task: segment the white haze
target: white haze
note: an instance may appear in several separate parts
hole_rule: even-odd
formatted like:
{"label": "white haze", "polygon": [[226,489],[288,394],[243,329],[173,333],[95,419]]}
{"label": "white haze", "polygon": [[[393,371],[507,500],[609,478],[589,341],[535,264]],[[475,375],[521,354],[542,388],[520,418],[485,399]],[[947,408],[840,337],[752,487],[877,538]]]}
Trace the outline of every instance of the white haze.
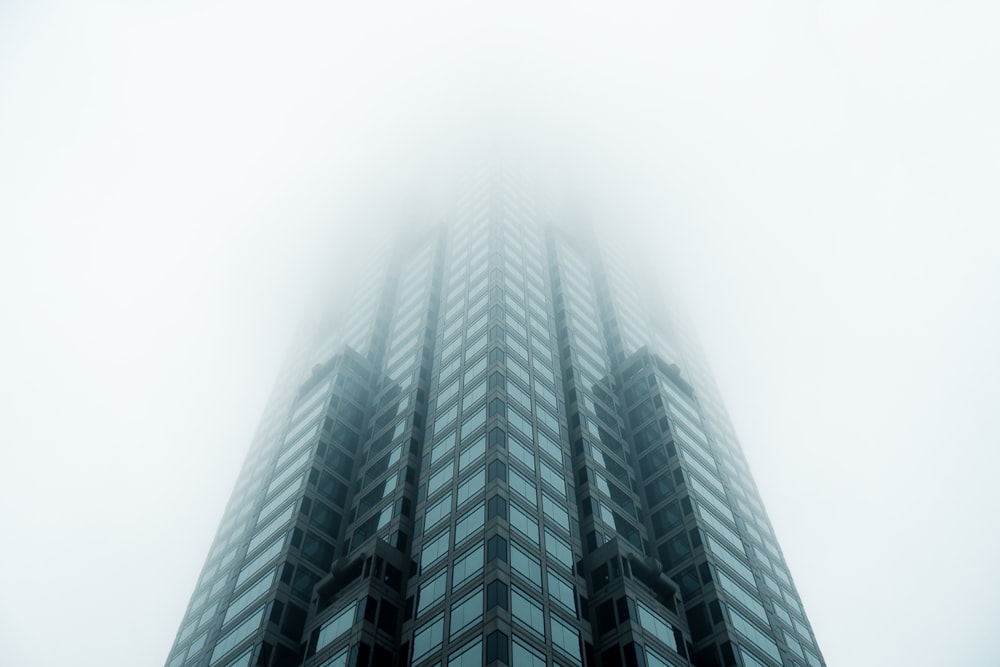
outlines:
{"label": "white haze", "polygon": [[0,635],[6,666],[163,664],[279,364],[320,283],[349,276],[357,251],[383,222],[422,222],[432,209],[411,206],[468,161],[498,145],[588,190],[602,223],[614,228],[684,304],[697,327],[825,657],[830,665],[1000,665],[993,627],[1000,615],[997,386],[1000,332],[1000,123],[995,4],[921,1],[572,3],[372,3],[365,9],[308,2],[7,2],[0,5],[0,513]]}

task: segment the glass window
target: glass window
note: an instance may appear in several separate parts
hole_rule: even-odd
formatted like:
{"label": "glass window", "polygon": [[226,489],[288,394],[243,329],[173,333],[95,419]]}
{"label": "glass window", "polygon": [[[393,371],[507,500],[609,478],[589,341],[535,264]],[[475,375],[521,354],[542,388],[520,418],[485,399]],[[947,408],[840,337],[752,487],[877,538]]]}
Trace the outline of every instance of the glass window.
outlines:
{"label": "glass window", "polygon": [[754,580],[752,572],[743,560],[723,545],[712,536],[706,533],[705,538],[709,551],[727,565],[746,582],[752,585],[754,584]]}
{"label": "glass window", "polygon": [[462,360],[461,357],[457,357],[446,366],[441,369],[439,376],[441,380],[446,380],[456,371],[460,368]]}
{"label": "glass window", "polygon": [[452,495],[449,491],[442,498],[427,509],[424,521],[424,530],[429,531],[442,520],[450,515],[452,511]]}
{"label": "glass window", "polygon": [[456,402],[435,418],[433,432],[435,434],[441,433],[446,428],[455,421],[458,413],[458,404]]}
{"label": "glass window", "polygon": [[485,547],[481,544],[455,561],[453,568],[452,583],[453,589],[456,589],[467,580],[483,571]]}
{"label": "glass window", "polygon": [[540,475],[543,480],[554,488],[563,499],[567,497],[565,480],[564,475],[547,463],[545,459],[540,460]]}
{"label": "glass window", "polygon": [[450,631],[450,637],[453,638],[470,626],[482,620],[483,614],[483,590],[481,586],[480,588],[453,605],[452,604],[449,623]]}
{"label": "glass window", "polygon": [[570,522],[568,513],[562,504],[550,497],[547,493],[542,492],[542,505],[545,516],[552,520],[556,525],[568,532],[570,531]]}
{"label": "glass window", "polygon": [[508,412],[508,423],[516,429],[531,438],[533,431],[530,420],[525,417],[515,408],[511,408]]}
{"label": "glass window", "polygon": [[328,390],[330,389],[331,381],[329,380],[311,392],[309,396],[303,400],[295,411],[290,419],[290,423],[294,423],[298,422],[300,417],[308,410],[315,407],[316,404],[326,398]]}
{"label": "glass window", "polygon": [[475,414],[464,421],[461,430],[461,437],[463,440],[485,424],[486,418],[486,407],[484,406],[478,410]]}
{"label": "glass window", "polygon": [[[284,440],[286,452],[294,451],[299,446],[314,435],[319,430],[319,423],[312,424],[311,428],[304,428],[323,411],[326,402],[318,404],[299,424],[290,429]],[[292,441],[292,444],[287,444]]]}
{"label": "glass window", "polygon": [[444,388],[439,390],[436,401],[436,405],[444,405],[457,393],[459,385],[458,379],[457,378]]}
{"label": "glass window", "polygon": [[527,583],[541,591],[541,565],[540,560],[517,545],[517,543],[511,542],[510,564],[512,573],[516,573],[524,579]]}
{"label": "glass window", "polygon": [[754,624],[734,610],[730,608],[730,619],[734,628],[737,632],[779,663],[781,662],[781,656],[777,644]]}
{"label": "glass window", "polygon": [[447,579],[446,577],[447,569],[444,569],[431,579],[420,585],[418,592],[418,601],[417,614],[418,616],[428,609],[445,595]]}
{"label": "glass window", "polygon": [[[485,664],[498,661],[508,665],[509,656],[507,635],[498,630],[494,630],[486,639],[486,655]],[[514,663],[519,665],[520,663]]]}
{"label": "glass window", "polygon": [[449,544],[450,532],[446,530],[435,538],[425,543],[421,551],[420,558],[421,569],[425,569],[442,557],[448,552]]}
{"label": "glass window", "polygon": [[530,414],[531,408],[531,401],[528,393],[524,391],[514,382],[509,382],[507,388],[507,395],[512,402],[524,408],[524,411]]}
{"label": "glass window", "polygon": [[448,339],[459,330],[464,322],[464,318],[459,318],[456,320],[451,322],[448,326],[443,333],[443,338]]}
{"label": "glass window", "polygon": [[716,570],[716,576],[723,590],[755,615],[759,619],[767,624],[767,618],[765,610],[763,606],[755,595],[748,591],[727,574],[721,570]]}
{"label": "glass window", "polygon": [[705,485],[692,475],[688,475],[686,480],[691,489],[695,491],[701,499],[707,502],[720,514],[734,523],[735,519],[727,503],[720,499]]}
{"label": "glass window", "polygon": [[721,482],[713,471],[712,471],[697,458],[689,454],[687,449],[681,448],[682,457],[687,465],[701,475],[718,491],[720,495],[725,495],[724,488]]}
{"label": "glass window", "polygon": [[[458,336],[445,346],[441,353],[441,358],[444,362],[450,360],[453,354],[461,347],[463,340],[461,336]],[[451,318],[446,316],[446,320]]]}
{"label": "glass window", "polygon": [[433,446],[430,455],[431,466],[442,460],[448,454],[455,450],[457,433],[453,430],[438,441]]}
{"label": "glass window", "polygon": [[[198,652],[204,647],[208,632],[203,632],[200,636],[193,640],[189,648],[189,655],[194,656]],[[801,654],[801,646],[799,651]]]}
{"label": "glass window", "polygon": [[[782,636],[786,644],[792,651],[794,653],[801,656],[803,655],[803,650],[801,645],[791,634],[786,631],[782,630]],[[192,644],[192,650],[194,650],[194,644]]]}
{"label": "glass window", "polygon": [[790,616],[784,608],[780,604],[774,603],[774,611],[776,616],[790,626],[792,625],[792,620]]}
{"label": "glass window", "polygon": [[264,610],[263,608],[258,612],[238,625],[217,641],[210,660],[213,663],[252,635],[259,628],[264,615]]}
{"label": "glass window", "polygon": [[544,641],[545,637],[544,630],[544,616],[541,604],[515,587],[511,587],[511,614],[513,622],[534,634]]}
{"label": "glass window", "polygon": [[289,477],[298,472],[300,467],[305,463],[312,453],[310,449],[306,449],[299,455],[295,461],[290,464],[273,478],[266,493],[270,494],[272,490],[277,488],[286,481]]}
{"label": "glass window", "polygon": [[485,514],[485,502],[481,502],[478,506],[462,517],[456,522],[455,535],[455,548],[457,549],[466,539],[483,530],[486,521]]}
{"label": "glass window", "polygon": [[448,660],[448,667],[480,667],[484,664],[483,659],[483,644],[481,638],[459,649],[451,655]]}
{"label": "glass window", "polygon": [[640,624],[644,630],[656,637],[673,649],[680,652],[681,648],[677,644],[676,637],[673,627],[665,620],[640,600],[636,600]]}
{"label": "glass window", "polygon": [[267,540],[271,538],[280,529],[285,527],[285,525],[292,516],[295,509],[294,504],[287,507],[286,509],[273,519],[264,527],[258,530],[248,547],[248,553],[253,551]]}
{"label": "glass window", "polygon": [[273,542],[242,568],[239,574],[236,585],[237,588],[253,577],[258,572],[269,562],[280,553],[284,545],[286,535],[283,535]]}
{"label": "glass window", "polygon": [[554,410],[558,405],[555,392],[550,389],[543,384],[540,383],[535,385],[535,396],[544,399]]}
{"label": "glass window", "polygon": [[507,519],[506,502],[504,498],[498,494],[496,494],[487,501],[487,521],[498,517],[502,519]]}
{"label": "glass window", "polygon": [[473,379],[487,367],[487,356],[483,355],[480,359],[470,366],[466,371],[464,375],[464,382],[468,384]]}
{"label": "glass window", "polygon": [[430,497],[446,483],[450,481],[454,477],[453,470],[451,465],[446,465],[440,470],[432,475],[428,482],[426,495]]}
{"label": "glass window", "polygon": [[703,521],[717,532],[728,542],[735,547],[742,549],[742,542],[735,532],[721,520],[718,518],[702,504],[695,502],[699,514]]}
{"label": "glass window", "polygon": [[472,445],[468,447],[459,454],[459,472],[461,472],[473,462],[485,454],[486,448],[486,438],[483,436],[475,441]]}
{"label": "glass window", "polygon": [[509,487],[511,491],[515,493],[527,502],[531,507],[537,507],[537,490],[533,483],[512,466],[509,473]]}
{"label": "glass window", "polygon": [[482,491],[486,484],[486,468],[484,466],[461,484],[458,489],[456,502],[458,506]]}
{"label": "glass window", "polygon": [[[524,464],[534,473],[535,468],[535,455],[529,448],[519,441],[516,437],[509,438],[508,449],[512,458]],[[534,500],[531,505],[536,506],[537,504]]]}
{"label": "glass window", "polygon": [[554,382],[554,377],[553,372],[546,361],[544,361],[537,356],[532,355],[531,365],[535,372],[535,377],[546,380],[549,384]]}
{"label": "glass window", "polygon": [[558,420],[546,409],[539,405],[536,409],[536,414],[539,422],[551,429],[555,433],[560,433],[560,428]]}
{"label": "glass window", "polygon": [[553,645],[575,660],[577,664],[582,664],[578,631],[563,621],[557,615],[550,615],[550,625],[552,641]]}
{"label": "glass window", "polygon": [[562,452],[562,447],[544,432],[540,431],[537,438],[539,449],[553,459],[557,464],[562,465],[563,461]]}
{"label": "glass window", "polygon": [[547,570],[547,581],[549,598],[556,601],[573,614],[576,615],[575,596],[575,588],[565,578],[555,573],[551,570]]}
{"label": "glass window", "polygon": [[487,585],[486,590],[486,606],[487,610],[499,607],[506,609],[508,608],[507,595],[507,587],[502,581],[494,580]]}
{"label": "glass window", "polygon": [[545,656],[534,649],[514,636],[512,647],[512,664],[518,667],[547,667]]}
{"label": "glass window", "polygon": [[495,535],[487,541],[487,560],[492,561],[498,559],[504,562],[507,562],[507,543],[505,539],[499,535]]}
{"label": "glass window", "polygon": [[[486,324],[487,313],[483,313],[482,315],[469,325],[468,330],[473,333],[477,332],[482,327]],[[470,349],[466,351],[466,356],[471,354],[476,350]],[[477,306],[473,306],[474,309]],[[468,309],[472,311],[472,308]]]}
{"label": "glass window", "polygon": [[444,618],[443,614],[435,620],[422,627],[414,634],[413,645],[413,653],[412,662],[417,662],[432,651],[440,649],[443,639]]}
{"label": "glass window", "polygon": [[[349,647],[346,647],[326,661],[317,666],[319,667],[347,667],[347,660],[349,651]],[[241,667],[245,663],[240,663]],[[250,655],[248,654],[248,660]]]}
{"label": "glass window", "polygon": [[539,528],[537,520],[521,509],[514,503],[510,503],[509,511],[510,515],[509,522],[511,527],[519,533],[527,538],[538,547],[540,541],[539,534]]}
{"label": "glass window", "polygon": [[357,603],[353,601],[351,604],[331,619],[322,624],[319,630],[316,649],[318,651],[327,646],[352,628],[354,623]]}
{"label": "glass window", "polygon": [[223,626],[237,616],[254,602],[261,598],[270,588],[273,582],[276,568],[260,579],[253,585],[230,603],[223,621]]}
{"label": "glass window", "polygon": [[[466,356],[471,356],[485,347],[487,342],[487,335],[484,333],[468,343],[466,347]],[[470,326],[469,330],[474,331],[476,326],[481,326],[484,320],[482,317],[478,320],[476,325]]]}
{"label": "glass window", "polygon": [[[674,663],[669,661],[664,657],[660,655],[648,647],[645,647],[645,651],[648,667],[675,667]],[[752,667],[751,663],[747,663],[748,667]],[[767,667],[762,665],[759,667]]]}
{"label": "glass window", "polygon": [[547,529],[545,532],[545,540],[546,552],[549,558],[549,562],[553,562],[560,563],[572,571],[574,564],[574,559],[573,552],[569,544]]}

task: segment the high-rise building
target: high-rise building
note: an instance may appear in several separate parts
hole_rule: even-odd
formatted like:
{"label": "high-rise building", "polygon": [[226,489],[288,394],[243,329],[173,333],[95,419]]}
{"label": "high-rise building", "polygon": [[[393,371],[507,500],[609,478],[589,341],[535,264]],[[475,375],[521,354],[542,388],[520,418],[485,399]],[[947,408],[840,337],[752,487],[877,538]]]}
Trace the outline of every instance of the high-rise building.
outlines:
{"label": "high-rise building", "polygon": [[691,340],[606,244],[551,220],[506,174],[479,178],[441,225],[416,232],[368,263],[349,305],[339,309],[286,366],[260,425],[168,658],[167,667],[478,666],[821,666],[822,657],[725,411]]}

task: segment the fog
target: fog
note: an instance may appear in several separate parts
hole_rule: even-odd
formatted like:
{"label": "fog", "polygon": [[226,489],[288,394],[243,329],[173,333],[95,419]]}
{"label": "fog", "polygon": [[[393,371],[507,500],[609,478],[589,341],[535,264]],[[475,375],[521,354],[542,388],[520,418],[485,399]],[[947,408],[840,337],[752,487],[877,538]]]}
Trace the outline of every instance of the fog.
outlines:
{"label": "fog", "polygon": [[295,332],[330,283],[348,288],[362,248],[393,225],[433,221],[455,178],[473,162],[497,150],[585,198],[595,223],[616,231],[687,313],[700,337],[828,665],[1000,665],[993,627],[1000,615],[997,385],[1000,331],[1000,91],[999,12],[992,3],[895,1],[605,4],[577,3],[377,3],[363,9],[305,2],[8,2],[0,6],[0,476],[0,636],[6,665],[161,665],[166,657],[263,406]]}

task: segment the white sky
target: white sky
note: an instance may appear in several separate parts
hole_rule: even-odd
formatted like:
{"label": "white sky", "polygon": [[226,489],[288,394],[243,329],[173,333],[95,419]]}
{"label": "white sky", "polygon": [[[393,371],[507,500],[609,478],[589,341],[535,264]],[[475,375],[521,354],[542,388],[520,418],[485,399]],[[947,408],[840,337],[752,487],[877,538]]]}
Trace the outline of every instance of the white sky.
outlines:
{"label": "white sky", "polygon": [[997,384],[1000,331],[1000,52],[995,35],[1000,14],[993,3],[868,0],[618,4],[382,2],[363,10],[302,2],[7,2],[0,5],[0,498],[0,642],[9,665],[161,665],[166,655],[277,369],[321,276],[342,274],[375,219],[401,216],[412,196],[484,143],[498,142],[571,169],[606,205],[604,222],[643,240],[641,256],[685,303],[698,329],[826,659],[830,665],[1000,665],[994,627],[1000,616]]}

